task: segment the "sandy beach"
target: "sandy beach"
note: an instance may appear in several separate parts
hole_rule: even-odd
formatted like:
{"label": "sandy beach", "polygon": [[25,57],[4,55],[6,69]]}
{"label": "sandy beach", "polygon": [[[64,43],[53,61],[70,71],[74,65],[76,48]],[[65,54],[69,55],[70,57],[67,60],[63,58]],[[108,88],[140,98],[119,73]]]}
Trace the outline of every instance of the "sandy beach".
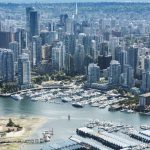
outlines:
{"label": "sandy beach", "polygon": [[[3,137],[5,138],[1,138],[1,140],[13,140],[11,141],[18,140],[22,140],[27,138],[28,136],[28,138],[39,128],[48,121],[47,120],[47,119],[43,117],[37,117],[31,116],[33,117],[22,116],[24,117],[20,116],[9,116],[5,117],[0,117],[0,125],[6,125],[8,122],[9,118],[11,118],[15,124],[19,124],[20,126],[24,128],[24,132],[21,132],[23,133],[19,136],[10,138]],[[0,150],[18,150],[21,148],[19,148],[21,144],[22,143],[13,143],[9,144],[0,144]]]}

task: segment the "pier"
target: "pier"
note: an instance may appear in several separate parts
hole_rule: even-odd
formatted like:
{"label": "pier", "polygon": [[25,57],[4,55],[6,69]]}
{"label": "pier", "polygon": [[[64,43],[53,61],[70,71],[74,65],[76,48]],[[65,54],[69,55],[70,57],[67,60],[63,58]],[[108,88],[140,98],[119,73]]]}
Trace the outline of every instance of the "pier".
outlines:
{"label": "pier", "polygon": [[81,128],[80,128],[76,130],[77,135],[79,135],[86,138],[86,137],[89,138],[90,138],[96,141],[101,143],[106,146],[107,146],[116,150],[119,150],[125,148],[129,148],[137,146],[137,144],[133,142],[130,141],[118,136],[114,135],[110,133],[104,132],[100,132],[98,133],[93,130],[89,129],[85,127]]}
{"label": "pier", "polygon": [[131,137],[143,142],[148,143],[150,143],[150,137],[145,133],[147,132],[139,132],[135,131],[129,134]]}

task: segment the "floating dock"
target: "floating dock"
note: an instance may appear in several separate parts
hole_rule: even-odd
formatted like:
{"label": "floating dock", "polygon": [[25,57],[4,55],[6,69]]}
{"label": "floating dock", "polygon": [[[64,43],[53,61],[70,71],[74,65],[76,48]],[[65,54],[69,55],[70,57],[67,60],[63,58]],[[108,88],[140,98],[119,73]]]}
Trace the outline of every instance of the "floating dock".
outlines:
{"label": "floating dock", "polygon": [[147,132],[142,131],[144,132],[139,132],[135,131],[129,134],[131,137],[143,142],[148,143],[150,143],[150,137],[148,135],[149,132],[145,131]]}
{"label": "floating dock", "polygon": [[90,138],[101,143],[106,146],[107,146],[116,150],[118,150],[126,148],[136,147],[137,145],[137,143],[127,140],[119,136],[117,136],[113,134],[105,132],[100,132],[98,133],[93,130],[86,128],[88,127],[82,127],[84,128],[80,128],[76,130],[77,134],[81,136],[86,138]]}

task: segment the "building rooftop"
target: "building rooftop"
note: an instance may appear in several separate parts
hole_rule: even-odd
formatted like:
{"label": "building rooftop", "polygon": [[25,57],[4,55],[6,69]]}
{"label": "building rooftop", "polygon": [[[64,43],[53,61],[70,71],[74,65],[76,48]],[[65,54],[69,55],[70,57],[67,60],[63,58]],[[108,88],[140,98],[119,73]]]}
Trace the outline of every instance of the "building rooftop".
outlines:
{"label": "building rooftop", "polygon": [[112,59],[111,64],[120,64],[118,61],[114,60],[113,61]]}

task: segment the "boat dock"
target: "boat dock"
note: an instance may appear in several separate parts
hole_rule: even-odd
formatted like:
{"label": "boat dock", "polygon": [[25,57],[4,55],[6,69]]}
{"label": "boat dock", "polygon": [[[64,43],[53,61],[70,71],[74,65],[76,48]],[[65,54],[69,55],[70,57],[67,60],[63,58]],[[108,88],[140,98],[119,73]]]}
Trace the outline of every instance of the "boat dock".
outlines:
{"label": "boat dock", "polygon": [[88,127],[82,127],[84,128],[80,128],[76,130],[78,136],[79,134],[80,136],[90,138],[99,142],[102,143],[102,144],[114,149],[118,150],[120,149],[127,148],[136,147],[137,145],[138,144],[131,141],[125,139],[119,136],[117,136],[113,134],[105,132],[100,132],[98,133],[93,130],[86,128]]}
{"label": "boat dock", "polygon": [[140,133],[146,136],[150,137],[150,130],[144,130],[146,131],[141,131]]}
{"label": "boat dock", "polygon": [[131,137],[143,142],[148,143],[150,143],[150,136],[149,135],[150,131],[147,131],[143,132],[145,131],[141,132],[134,131],[129,134]]}
{"label": "boat dock", "polygon": [[81,145],[74,141],[68,139],[67,141],[62,141],[55,143],[51,143],[49,147],[47,148],[50,150],[61,150],[59,149],[64,150],[79,150],[80,148],[80,150],[84,149],[84,146]]}
{"label": "boat dock", "polygon": [[89,149],[96,150],[109,150],[107,148],[102,145],[100,145],[100,143],[92,139],[84,138],[80,136],[76,135],[72,135],[74,136],[70,137],[70,139],[78,143],[81,143],[89,146],[91,148]]}

